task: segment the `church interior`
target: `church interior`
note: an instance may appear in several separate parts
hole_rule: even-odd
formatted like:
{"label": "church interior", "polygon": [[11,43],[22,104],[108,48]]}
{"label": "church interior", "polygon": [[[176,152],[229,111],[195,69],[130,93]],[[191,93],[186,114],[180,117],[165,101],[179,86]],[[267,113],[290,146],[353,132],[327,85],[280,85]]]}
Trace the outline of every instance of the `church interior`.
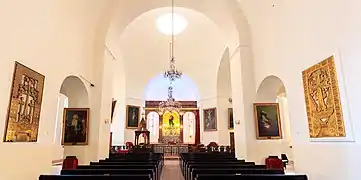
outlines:
{"label": "church interior", "polygon": [[200,180],[224,179],[251,180],[360,180],[359,165],[361,146],[361,133],[356,133],[361,126],[357,113],[361,99],[361,87],[359,81],[361,62],[361,1],[351,0],[130,0],[0,0],[0,18],[2,25],[0,32],[0,64],[1,74],[0,129],[3,139],[0,143],[0,180],[91,180],[95,179]]}

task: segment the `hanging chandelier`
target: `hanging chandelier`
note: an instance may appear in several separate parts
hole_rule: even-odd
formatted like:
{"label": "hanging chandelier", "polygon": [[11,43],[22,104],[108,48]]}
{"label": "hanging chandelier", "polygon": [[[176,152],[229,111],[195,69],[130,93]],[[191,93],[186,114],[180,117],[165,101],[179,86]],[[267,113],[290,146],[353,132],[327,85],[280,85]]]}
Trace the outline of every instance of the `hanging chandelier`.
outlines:
{"label": "hanging chandelier", "polygon": [[169,69],[164,72],[164,78],[168,79],[170,82],[170,84],[168,88],[168,97],[166,101],[160,102],[158,109],[158,114],[162,115],[167,112],[175,112],[180,114],[178,115],[183,115],[183,112],[181,111],[182,107],[182,103],[175,101],[175,100],[173,96],[173,82],[176,80],[181,78],[182,74],[182,72],[176,68],[174,54],[174,0],[172,0],[172,18],[171,23],[172,29],[172,33],[171,35],[172,37],[170,45],[170,60]]}

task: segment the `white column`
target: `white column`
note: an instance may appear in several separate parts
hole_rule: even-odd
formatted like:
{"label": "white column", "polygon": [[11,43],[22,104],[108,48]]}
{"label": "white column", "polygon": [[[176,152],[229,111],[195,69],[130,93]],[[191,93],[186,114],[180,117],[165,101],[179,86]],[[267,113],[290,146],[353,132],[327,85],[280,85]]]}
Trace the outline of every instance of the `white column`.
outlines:
{"label": "white column", "polygon": [[244,113],[244,105],[243,92],[242,75],[240,53],[236,53],[230,60],[231,77],[232,91],[232,100],[234,119],[235,122],[239,121],[241,123],[239,124],[235,124],[234,128],[235,142],[235,153],[237,158],[242,159],[246,159],[247,155],[247,149],[246,126],[246,121]]}

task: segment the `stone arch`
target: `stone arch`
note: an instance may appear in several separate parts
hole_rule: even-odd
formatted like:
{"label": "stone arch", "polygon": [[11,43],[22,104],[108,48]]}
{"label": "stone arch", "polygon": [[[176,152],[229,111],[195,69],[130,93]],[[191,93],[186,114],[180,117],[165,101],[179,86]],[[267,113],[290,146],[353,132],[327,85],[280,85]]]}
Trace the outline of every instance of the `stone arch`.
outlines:
{"label": "stone arch", "polygon": [[[285,86],[283,82],[279,77],[274,75],[270,75],[263,79],[257,90],[256,98],[255,102],[266,103],[278,103],[279,105],[282,133],[283,138],[280,140],[261,141],[258,143],[259,149],[264,149],[257,152],[261,155],[271,154],[272,155],[278,155],[278,156],[282,153],[286,154],[290,160],[293,160],[292,141],[290,125],[289,114],[287,99],[287,95]],[[268,148],[262,148],[262,146],[266,147]]]}
{"label": "stone arch", "polygon": [[[240,45],[243,46],[248,46],[250,43],[250,35],[248,22],[245,16],[239,6],[239,2],[235,0],[231,1],[214,1],[210,2],[205,0],[200,0],[198,1],[179,1],[175,2],[175,7],[187,8],[202,13],[217,24],[227,37],[229,47],[231,52],[236,51]],[[113,6],[118,6],[118,8],[114,8],[114,12],[106,38],[106,44],[113,49],[117,44],[117,38],[129,24],[136,18],[142,14],[154,9],[167,7],[171,6],[168,0],[160,0],[156,2],[146,1],[148,2],[141,2],[142,6],[138,6],[141,0],[134,0],[139,2],[139,3],[134,3],[134,1],[118,1],[118,4]],[[207,7],[203,5],[207,3]]]}
{"label": "stone arch", "polygon": [[217,122],[217,126],[220,132],[225,132],[219,134],[218,143],[224,145],[230,144],[229,139],[229,133],[224,133],[229,131],[228,124],[228,108],[232,108],[232,104],[230,100],[232,97],[231,71],[230,66],[230,57],[229,48],[226,48],[221,58],[217,74],[217,115],[219,120]]}
{"label": "stone arch", "polygon": [[[197,84],[193,81],[193,79],[185,74],[183,74],[181,78],[177,80],[173,83],[173,89],[174,87],[173,96],[177,101],[183,100],[193,100],[198,101],[200,98],[200,94],[198,90]],[[144,92],[143,99],[146,100],[162,100],[167,99],[167,94],[168,86],[170,85],[168,79],[164,78],[163,74],[159,74],[150,80],[148,84],[146,86]]]}
{"label": "stone arch", "polygon": [[227,98],[227,99],[231,97],[231,91],[232,93],[231,86],[231,81],[230,64],[229,57],[230,59],[229,48],[226,48],[224,52],[220,61],[220,62],[217,73],[217,96]]}
{"label": "stone arch", "polygon": [[[244,121],[246,119],[251,119],[253,116],[253,109],[243,105],[244,104],[251,104],[254,100],[255,88],[252,57],[252,51],[250,45],[250,32],[248,22],[240,7],[240,3],[236,0],[224,1],[215,1],[209,2],[206,0],[201,0],[197,1],[176,1],[175,7],[188,8],[203,14],[217,25],[225,35],[227,40],[226,45],[229,49],[231,62],[232,82],[237,80],[237,83],[232,83],[232,94],[243,94],[233,97],[234,101],[233,106],[237,107],[234,112],[234,118]],[[153,9],[164,7],[169,7],[170,3],[168,0],[160,0],[156,2],[148,1],[135,0],[133,1],[118,1],[113,5],[114,9],[106,37],[106,46],[111,49],[116,58],[122,56],[119,46],[119,37],[127,26],[136,18],[140,15]],[[245,158],[247,154],[246,134],[244,132],[245,126],[238,126],[239,130],[236,132],[242,132],[244,133],[235,133],[235,140],[240,143],[236,146],[236,156],[240,158]],[[214,97],[205,97],[205,101],[213,102]],[[245,90],[241,89],[242,85],[248,88]],[[218,76],[215,68],[215,70],[214,77]],[[125,67],[129,69],[134,67]],[[252,96],[247,95],[245,94],[252,94]],[[138,5],[142,3],[142,7]]]}
{"label": "stone arch", "polygon": [[286,96],[286,90],[283,81],[278,77],[273,75],[269,75],[271,76],[268,76],[262,81],[257,90],[256,99],[256,101],[271,102],[276,102],[276,100],[279,95],[283,95]]}
{"label": "stone arch", "polygon": [[72,108],[76,108],[80,107],[84,108],[85,107],[89,107],[89,97],[87,88],[83,82],[79,77],[72,75],[67,77],[66,77],[62,83],[60,90],[60,93],[63,94],[68,97],[69,101],[69,107]]}

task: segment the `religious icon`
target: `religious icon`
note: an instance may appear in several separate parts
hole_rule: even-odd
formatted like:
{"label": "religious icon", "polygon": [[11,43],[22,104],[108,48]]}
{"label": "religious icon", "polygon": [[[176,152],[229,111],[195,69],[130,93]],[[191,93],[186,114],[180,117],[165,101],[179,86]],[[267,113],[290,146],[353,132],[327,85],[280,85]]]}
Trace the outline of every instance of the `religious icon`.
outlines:
{"label": "religious icon", "polygon": [[126,114],[127,121],[126,122],[126,128],[130,129],[134,129],[138,128],[140,117],[140,106],[137,106],[127,105]]}
{"label": "religious icon", "polygon": [[169,119],[169,123],[170,127],[174,127],[174,119],[173,115],[170,115]]}
{"label": "religious icon", "polygon": [[333,56],[331,56],[319,63],[307,69],[302,72],[305,98],[308,119],[310,138],[336,137],[346,137],[340,96],[339,91],[336,69]]}
{"label": "religious icon", "polygon": [[88,143],[88,136],[89,114],[89,108],[64,108],[63,130],[62,145],[87,145]]}
{"label": "religious icon", "polygon": [[281,123],[280,122],[279,107],[278,103],[254,103],[254,112],[256,127],[256,133],[257,139],[282,139]]}
{"label": "religious icon", "polygon": [[37,72],[15,61],[15,65],[11,89],[10,100],[5,127],[4,142],[37,142],[38,133],[40,116],[43,93],[44,83],[45,77]]}
{"label": "religious icon", "polygon": [[216,131],[217,129],[217,119],[216,108],[211,108],[209,109],[204,109],[203,111],[204,127],[204,131]]}
{"label": "religious icon", "polygon": [[233,112],[233,109],[232,108],[228,108],[228,128],[229,130],[233,130],[234,128]]}

